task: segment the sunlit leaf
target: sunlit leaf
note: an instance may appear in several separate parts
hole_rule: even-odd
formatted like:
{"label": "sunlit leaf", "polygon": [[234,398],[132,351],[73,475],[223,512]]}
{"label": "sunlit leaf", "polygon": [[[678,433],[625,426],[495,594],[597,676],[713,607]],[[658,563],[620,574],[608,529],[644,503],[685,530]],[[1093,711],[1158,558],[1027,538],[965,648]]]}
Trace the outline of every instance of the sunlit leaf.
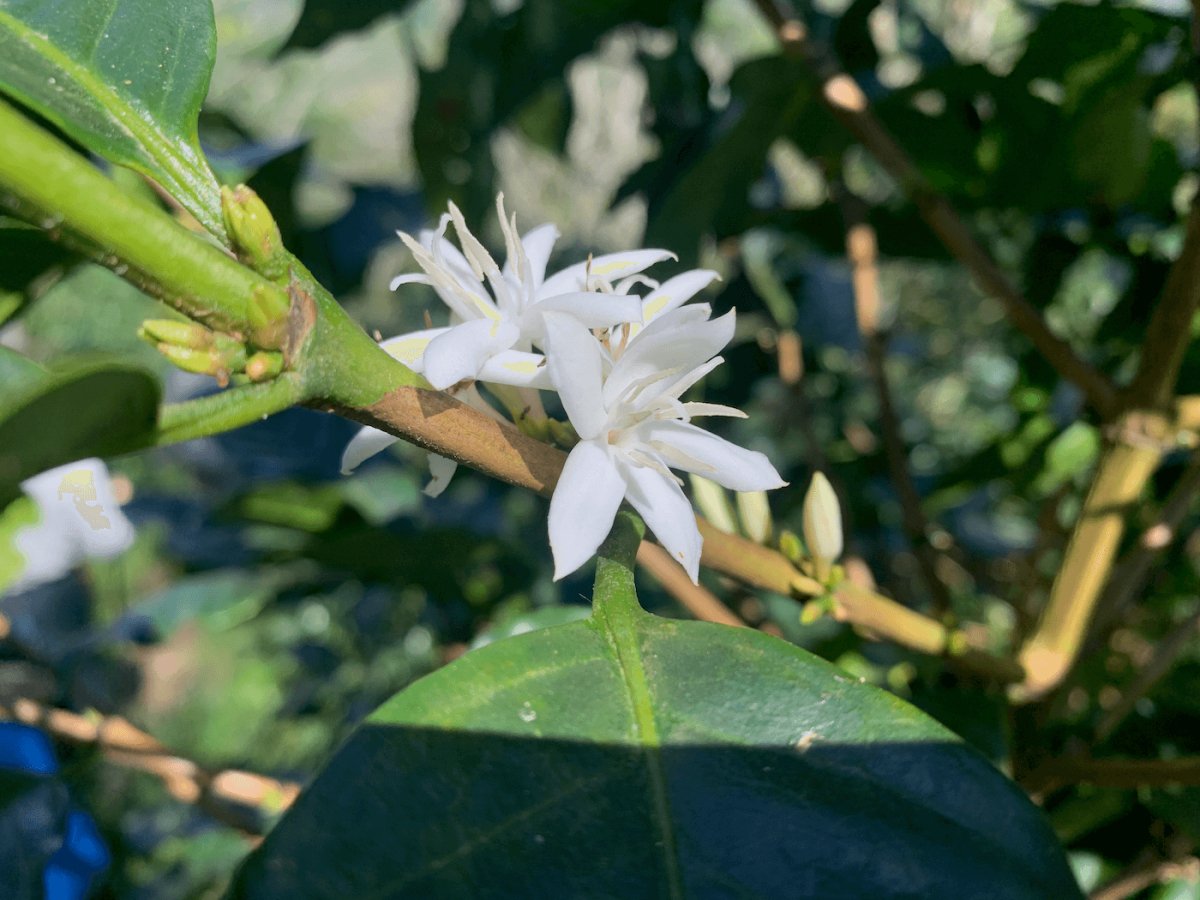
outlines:
{"label": "sunlit leaf", "polygon": [[218,185],[201,153],[197,132],[197,114],[206,93],[215,54],[215,31],[211,0],[0,0],[0,90],[28,105],[94,153],[152,176],[212,233],[224,237]]}
{"label": "sunlit leaf", "polygon": [[603,560],[596,595],[609,594],[592,618],[498,642],[472,652],[392,698],[360,727],[242,869],[232,891],[235,897],[805,897],[1075,898],[1079,894],[1047,823],[1017,788],[972,749],[916,709],[785,642],[754,631],[656,618],[637,608],[628,571],[623,582]]}

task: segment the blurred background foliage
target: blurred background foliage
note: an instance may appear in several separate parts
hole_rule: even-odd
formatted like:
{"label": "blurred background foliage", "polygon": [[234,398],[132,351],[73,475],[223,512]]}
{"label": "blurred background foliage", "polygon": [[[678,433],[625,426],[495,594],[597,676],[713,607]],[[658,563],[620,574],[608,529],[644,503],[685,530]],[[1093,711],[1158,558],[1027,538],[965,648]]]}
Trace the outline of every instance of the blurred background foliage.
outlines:
{"label": "blurred background foliage", "polygon": [[[772,30],[751,0],[361,0],[216,0],[219,55],[200,134],[222,181],[246,180],[268,201],[290,246],[368,329],[388,335],[417,328],[441,307],[417,285],[389,294],[387,280],[413,266],[393,232],[425,227],[450,198],[486,227],[497,189],[525,227],[557,222],[561,256],[660,245],[723,275],[706,300],[739,311],[737,341],[705,388],[706,398],[746,409],[727,434],[768,454],[794,486],[826,469],[846,504],[849,561],[864,560],[884,591],[918,609],[939,611],[906,529],[880,430],[880,404],[845,262],[846,216],[857,211],[878,234],[883,364],[951,615],[985,625],[994,650],[1010,651],[1044,601],[1101,441],[1082,403],[950,258],[894,181],[828,114],[806,69],[780,52]],[[212,770],[234,767],[303,782],[364,714],[406,684],[485,641],[583,614],[588,574],[552,584],[543,501],[463,471],[438,501],[423,498],[423,455],[402,444],[343,479],[337,465],[354,425],[310,410],[293,410],[235,433],[111,461],[139,536],[129,552],[0,601],[13,631],[0,646],[0,704],[22,696],[55,707],[123,715],[178,753]],[[833,47],[927,179],[958,208],[1051,324],[1084,357],[1119,380],[1130,377],[1148,314],[1179,245],[1200,151],[1186,2],[1062,3],[1009,0],[812,0],[798,5],[813,36]],[[1085,743],[1161,640],[1200,608],[1194,539],[1169,549],[1134,608],[1110,628],[1034,727],[1011,716],[1001,695],[892,645],[870,642],[828,618],[801,626],[798,603],[703,577],[746,621],[800,644],[929,711],[1007,770]],[[262,821],[241,828],[170,795],[159,779],[105,762],[92,747],[60,745],[58,775],[76,805],[91,812],[112,857],[96,895],[141,898],[217,897]],[[75,264],[27,232],[0,231],[2,342],[45,362],[81,352],[125,353],[160,372],[170,400],[211,390],[211,381],[172,370],[135,332],[159,307],[103,268]],[[1200,795],[1195,788],[1124,790],[1066,786],[1040,797],[1087,890],[1145,858],[1191,856],[1200,837]],[[1190,641],[1168,674],[1099,745],[1106,752],[1155,759],[1200,752],[1200,641]],[[772,495],[776,527],[800,531],[801,489]],[[1200,896],[1184,876],[1143,893],[1161,900]],[[667,616],[685,613],[650,581],[642,600]],[[1155,478],[1160,499],[1188,463],[1181,452]],[[804,376],[796,382],[780,365],[799,334]],[[1190,350],[1180,391],[1200,387],[1200,355]]]}

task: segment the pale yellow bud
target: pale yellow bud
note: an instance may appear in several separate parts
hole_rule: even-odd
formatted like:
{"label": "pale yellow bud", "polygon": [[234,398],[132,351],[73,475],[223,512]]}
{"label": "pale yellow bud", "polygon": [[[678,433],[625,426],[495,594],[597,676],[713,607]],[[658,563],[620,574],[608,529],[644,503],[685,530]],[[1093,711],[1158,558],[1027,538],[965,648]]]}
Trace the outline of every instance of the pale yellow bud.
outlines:
{"label": "pale yellow bud", "polygon": [[843,551],[842,519],[838,498],[827,478],[818,471],[813,477],[803,503],[803,530],[804,538],[814,563],[818,580],[824,582],[829,578],[831,564],[839,558]]}
{"label": "pale yellow bud", "polygon": [[695,505],[714,527],[726,533],[736,533],[738,529],[726,490],[714,482],[693,473],[689,474],[692,490],[692,495]]}
{"label": "pale yellow bud", "polygon": [[761,491],[739,492],[736,496],[737,509],[745,534],[756,543],[765,544],[769,542],[773,529],[773,520],[765,492]]}

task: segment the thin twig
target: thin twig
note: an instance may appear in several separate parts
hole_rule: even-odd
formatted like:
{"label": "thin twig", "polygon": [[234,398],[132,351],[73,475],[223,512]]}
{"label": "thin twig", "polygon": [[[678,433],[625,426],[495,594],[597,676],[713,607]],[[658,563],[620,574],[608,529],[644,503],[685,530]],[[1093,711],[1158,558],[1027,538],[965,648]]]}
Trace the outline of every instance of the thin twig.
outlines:
{"label": "thin twig", "polygon": [[644,540],[637,551],[637,562],[658,581],[661,586],[698,620],[744,628],[748,625],[706,588],[692,583],[689,576],[667,551],[657,544]]}
{"label": "thin twig", "polygon": [[879,328],[880,289],[878,275],[878,251],[876,233],[867,220],[862,203],[840,184],[836,189],[846,226],[846,252],[851,268],[857,323],[864,346],[868,374],[874,386],[879,405],[879,423],[888,471],[900,503],[903,529],[911,546],[932,600],[931,614],[939,618],[950,612],[952,605],[950,590],[938,573],[939,553],[929,542],[929,525],[908,465],[908,455],[886,370],[886,337]]}
{"label": "thin twig", "polygon": [[1063,377],[1079,386],[1092,406],[1106,418],[1117,410],[1117,393],[1109,378],[1075,353],[1069,344],[1051,331],[1037,309],[1022,294],[974,236],[968,226],[943,195],[938,193],[875,115],[864,93],[825,47],[814,41],[791,4],[784,0],[754,0],[763,14],[773,25],[785,50],[803,60],[821,85],[821,97],[836,118],[868,149],[917,207],[918,212],[950,252],[970,272],[981,288],[1001,301],[1011,322],[1020,330]]}
{"label": "thin twig", "polygon": [[1158,859],[1138,860],[1135,864],[1089,894],[1089,900],[1125,900],[1152,886],[1178,880],[1186,880],[1194,883],[1200,880],[1200,859],[1192,856],[1176,860],[1162,860]]}
{"label": "thin twig", "polygon": [[1036,767],[1022,782],[1028,793],[1045,794],[1068,785],[1084,784],[1115,789],[1134,789],[1147,787],[1188,786],[1200,786],[1200,757],[1183,757],[1159,760],[1135,760],[1068,756],[1047,761]]}
{"label": "thin twig", "polygon": [[1193,456],[1183,473],[1168,494],[1155,520],[1140,535],[1136,544],[1114,567],[1111,578],[1097,607],[1089,638],[1084,650],[1096,649],[1135,602],[1155,564],[1177,538],[1180,527],[1200,494],[1200,453]]}
{"label": "thin twig", "polygon": [[148,773],[158,778],[170,794],[180,801],[198,806],[217,819],[249,834],[258,835],[265,831],[264,815],[280,812],[292,804],[300,790],[299,784],[241,770],[229,769],[212,772],[190,760],[173,753],[150,735],[118,716],[88,716],[44,705],[29,699],[18,699],[9,706],[0,705],[0,718],[20,722],[43,729],[59,739],[79,744],[92,744],[100,749],[106,759],[114,764]]}

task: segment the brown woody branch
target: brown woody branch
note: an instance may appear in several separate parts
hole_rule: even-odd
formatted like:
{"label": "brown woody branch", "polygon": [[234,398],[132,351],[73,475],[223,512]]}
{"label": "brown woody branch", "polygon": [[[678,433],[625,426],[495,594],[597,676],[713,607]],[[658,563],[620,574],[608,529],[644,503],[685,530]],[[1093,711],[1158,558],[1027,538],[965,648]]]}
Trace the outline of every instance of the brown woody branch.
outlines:
{"label": "brown woody branch", "polygon": [[[531,438],[507,423],[499,422],[441,392],[401,386],[387,393],[382,399],[366,407],[332,406],[330,410],[450,457],[508,483],[551,496],[566,457],[561,450]],[[846,585],[836,593],[845,619],[874,637],[895,642],[916,651],[953,658],[956,664],[989,678],[1005,681],[1019,680],[1022,671],[1016,663],[973,648],[962,632],[955,631],[886,597]],[[790,595],[820,595],[825,588],[801,572],[780,552],[719,530],[701,518],[697,520],[703,540],[702,564],[750,586]]]}
{"label": "brown woody branch", "polygon": [[693,583],[685,571],[661,546],[644,540],[638,548],[637,561],[675,599],[696,619],[736,627],[748,627],[746,623],[705,587]]}
{"label": "brown woody branch", "polygon": [[183,802],[197,805],[216,819],[251,835],[264,834],[266,815],[281,812],[293,803],[300,790],[299,784],[245,771],[229,769],[214,772],[173,753],[151,736],[119,716],[88,716],[44,705],[29,699],[18,699],[10,706],[0,705],[0,718],[25,723],[45,730],[56,738],[74,743],[95,745],[110,763],[155,775],[172,796]]}
{"label": "brown woody branch", "polygon": [[1084,757],[1064,757],[1045,762],[1023,780],[1023,786],[1031,793],[1045,794],[1062,787],[1079,784],[1087,784],[1099,787],[1118,789],[1135,789],[1149,787],[1200,786],[1200,757],[1182,757],[1174,759],[1151,760],[1103,759]]}
{"label": "brown woody branch", "polygon": [[929,525],[908,465],[908,455],[886,370],[887,341],[879,326],[880,291],[878,272],[878,251],[876,233],[867,220],[861,201],[839,184],[837,191],[846,225],[846,252],[851,268],[857,323],[864,346],[868,374],[874,386],[879,406],[879,424],[888,472],[900,503],[902,525],[932,599],[932,613],[938,618],[951,611],[951,595],[938,570],[939,554],[929,542]]}

